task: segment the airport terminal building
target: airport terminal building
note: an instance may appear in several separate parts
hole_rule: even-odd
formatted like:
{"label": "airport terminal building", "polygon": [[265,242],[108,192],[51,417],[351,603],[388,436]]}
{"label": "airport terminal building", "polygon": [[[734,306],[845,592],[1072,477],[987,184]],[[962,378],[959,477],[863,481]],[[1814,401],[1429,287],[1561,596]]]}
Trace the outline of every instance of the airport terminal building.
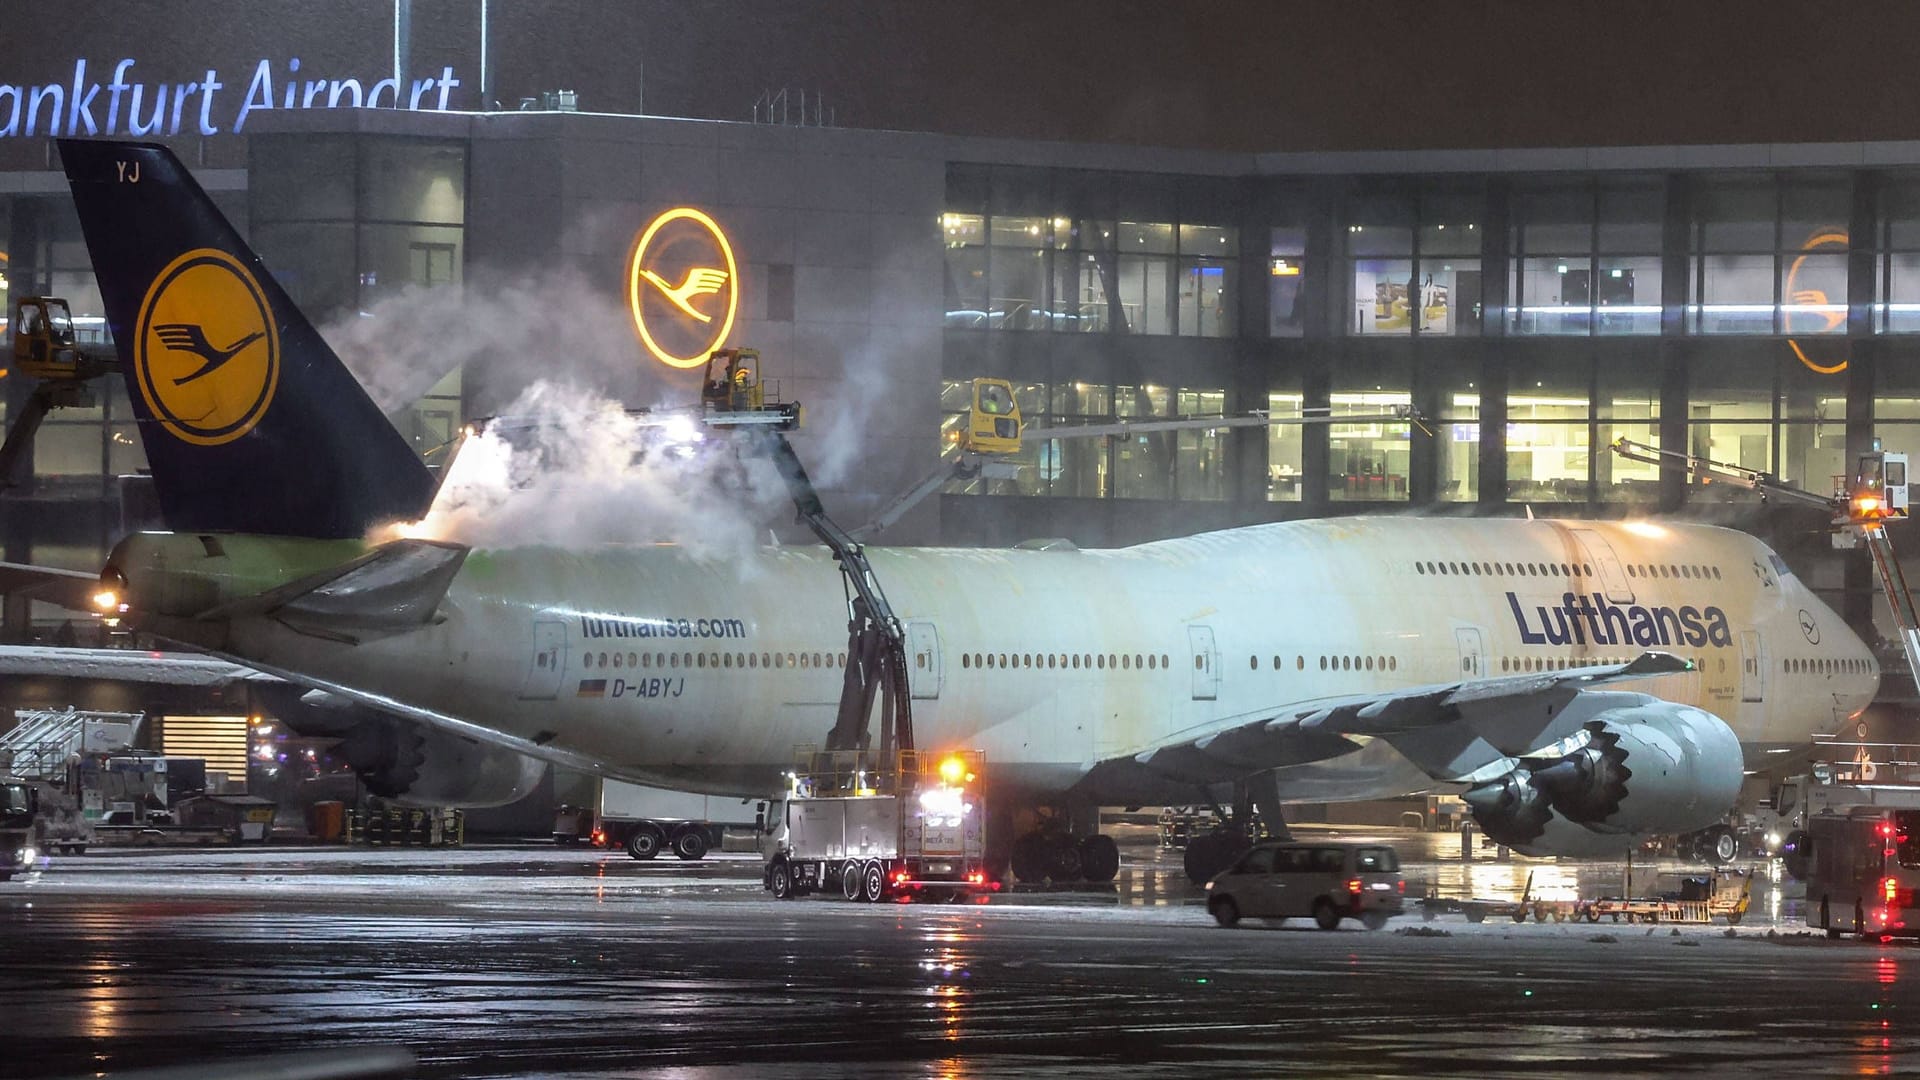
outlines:
{"label": "airport terminal building", "polygon": [[[599,360],[583,372],[617,394],[694,399],[700,372],[667,366],[626,318],[627,342],[573,346],[565,323],[628,310],[636,241],[665,212],[694,207],[724,234],[737,265],[737,315],[725,342],[760,348],[766,376],[820,421],[858,430],[857,464],[838,483],[853,518],[934,467],[976,375],[1012,379],[1027,420],[1055,426],[1148,417],[1373,415],[1411,404],[1425,422],[1320,423],[1027,444],[1017,477],[956,485],[895,531],[902,543],[999,544],[1056,535],[1090,547],[1287,517],[1404,509],[1581,515],[1683,510],[1718,515],[1755,497],[1609,454],[1615,437],[1686,450],[1824,490],[1843,469],[1847,446],[1920,444],[1920,285],[1920,145],[1886,144],[1252,156],[998,141],[909,133],[551,112],[477,114],[334,109],[266,117],[201,178],[320,326],[377,310],[403,338],[422,336],[382,301],[473,280],[471,304],[529,305],[517,294],[555,284],[533,307],[555,322],[555,348],[627,349],[631,373]],[[31,482],[9,494],[8,559],[92,566],[139,508],[116,479],[144,466],[122,387],[109,385],[98,408],[55,411],[36,439]],[[60,294],[100,327],[97,293],[61,174],[43,167],[0,173],[10,295]],[[423,452],[443,446],[468,417],[499,411],[532,379],[568,373],[568,356],[531,356],[468,373],[461,356],[418,349],[401,421]],[[16,409],[30,387],[11,380],[6,402]]]}
{"label": "airport terminal building", "polygon": [[[122,136],[144,120],[187,161],[316,324],[383,358],[380,397],[425,455],[541,377],[582,378],[635,405],[695,399],[699,350],[720,343],[761,349],[765,377],[809,410],[800,453],[848,462],[826,478],[832,507],[852,524],[939,463],[974,376],[1011,379],[1029,424],[1263,413],[1320,422],[1027,443],[1016,477],[951,484],[887,535],[906,544],[1005,545],[1040,536],[1108,546],[1257,521],[1360,512],[1598,515],[1685,513],[1760,530],[1860,618],[1870,597],[1865,560],[1831,559],[1801,511],[1767,511],[1753,494],[1614,456],[1614,438],[1678,448],[1825,490],[1854,449],[1920,447],[1920,144],[1906,142],[1253,154],[1025,141],[833,126],[804,108],[727,122],[616,114],[560,91],[481,111],[451,64],[429,55],[381,89],[380,74],[237,62],[214,80],[147,87],[172,113],[108,83],[135,78],[98,55],[62,80],[0,89],[0,238],[7,295],[61,294],[96,333],[105,331],[87,257],[49,135],[82,130],[79,103],[104,84],[85,121]],[[92,569],[118,535],[152,513],[135,477],[145,462],[122,386],[109,385],[95,408],[56,410],[0,509],[6,559]],[[701,256],[670,252],[649,279],[651,242],[696,218],[725,253],[724,329],[687,322],[660,301]],[[9,635],[43,635],[54,612],[11,605]],[[0,385],[11,417],[31,388],[14,378]],[[1419,423],[1377,419],[1411,405]]]}

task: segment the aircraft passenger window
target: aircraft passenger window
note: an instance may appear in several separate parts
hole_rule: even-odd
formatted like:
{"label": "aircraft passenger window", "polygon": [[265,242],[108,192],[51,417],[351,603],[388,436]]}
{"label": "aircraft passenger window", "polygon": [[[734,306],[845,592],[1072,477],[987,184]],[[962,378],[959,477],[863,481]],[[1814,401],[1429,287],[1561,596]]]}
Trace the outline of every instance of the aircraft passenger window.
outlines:
{"label": "aircraft passenger window", "polygon": [[1107,659],[1108,667],[1117,669],[1118,663],[1116,656],[1113,654],[1108,654]]}
{"label": "aircraft passenger window", "polygon": [[1638,577],[1635,566],[1632,564],[1627,564],[1625,568],[1626,572],[1629,577]]}
{"label": "aircraft passenger window", "polygon": [[786,654],[786,663],[789,668],[796,668],[801,666],[799,659],[794,653],[790,652]]}
{"label": "aircraft passenger window", "polygon": [[1416,563],[1416,572],[1424,575],[1426,572],[1424,563]]}
{"label": "aircraft passenger window", "polygon": [[1352,666],[1352,658],[1349,656],[1343,656],[1340,658],[1341,662],[1341,670],[1351,670]]}
{"label": "aircraft passenger window", "polygon": [[[1095,666],[1100,669],[1105,670],[1105,655],[1096,654],[1095,659]],[[1196,670],[1203,668],[1203,659],[1196,655],[1195,660]]]}
{"label": "aircraft passenger window", "polygon": [[960,653],[960,666],[964,668],[971,668],[973,665],[973,653]]}
{"label": "aircraft passenger window", "polygon": [[1137,670],[1142,667],[1142,658],[1140,654],[1134,654],[1134,666]]}
{"label": "aircraft passenger window", "polygon": [[[1258,671],[1258,663],[1257,656],[1250,656],[1249,659],[1250,670]],[[1124,656],[1122,658],[1124,662],[1127,658]]]}
{"label": "aircraft passenger window", "polygon": [[1721,574],[1718,567],[1711,567],[1712,577],[1716,580],[1720,580]]}
{"label": "aircraft passenger window", "polygon": [[622,667],[622,658],[621,654],[615,653],[612,656],[613,667],[618,668]]}
{"label": "aircraft passenger window", "polygon": [[1328,658],[1324,655],[1319,658],[1320,669],[1323,671],[1327,670],[1328,666]]}
{"label": "aircraft passenger window", "polygon": [[1397,671],[1397,657],[1389,657],[1389,669]]}
{"label": "aircraft passenger window", "polygon": [[1023,654],[1022,659],[1022,667],[1030,668],[1034,666],[1033,662],[1034,658],[1032,654]]}
{"label": "aircraft passenger window", "polygon": [[700,668],[706,668],[706,654],[697,654],[696,661],[696,666]]}
{"label": "aircraft passenger window", "polygon": [[1160,664],[1162,668],[1170,669],[1170,660],[1166,654],[1160,654]]}
{"label": "aircraft passenger window", "polygon": [[730,668],[732,667],[732,654],[721,654],[719,666]]}
{"label": "aircraft passenger window", "polygon": [[1509,666],[1510,662],[1508,657],[1502,657],[1501,666],[1502,673],[1509,671]]}
{"label": "aircraft passenger window", "polygon": [[1281,663],[1279,656],[1276,655],[1272,657],[1272,670],[1277,671],[1280,669]]}
{"label": "aircraft passenger window", "polygon": [[1304,655],[1296,655],[1296,670],[1304,671]]}

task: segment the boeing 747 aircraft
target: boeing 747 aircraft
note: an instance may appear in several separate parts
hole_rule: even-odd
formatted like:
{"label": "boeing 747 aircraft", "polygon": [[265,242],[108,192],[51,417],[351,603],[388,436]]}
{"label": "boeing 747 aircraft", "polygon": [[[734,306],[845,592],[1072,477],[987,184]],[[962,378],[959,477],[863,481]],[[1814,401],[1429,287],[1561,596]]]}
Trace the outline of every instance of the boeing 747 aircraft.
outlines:
{"label": "boeing 747 aircraft", "polygon": [[[1434,790],[1462,793],[1487,835],[1528,854],[1619,851],[1644,834],[1696,831],[1725,816],[1747,772],[1843,723],[1871,701],[1879,674],[1869,649],[1755,537],[1695,524],[1358,517],[1254,526],[1112,550],[869,549],[868,555],[906,629],[916,736],[921,749],[980,748],[991,764],[990,820],[1018,824],[1021,871],[1110,878],[1118,855],[1088,810],[1102,805],[1356,799]],[[464,777],[510,777],[519,754],[675,787],[736,794],[774,790],[797,745],[820,742],[834,721],[845,669],[847,606],[838,568],[824,548],[764,548],[745,566],[662,545],[474,550],[448,542],[366,540],[379,525],[421,517],[432,495],[428,473],[253,254],[164,147],[64,140],[60,146],[171,532],[130,535],[114,550],[102,575],[141,626],[285,679],[315,704],[395,725],[374,773],[397,795],[458,796]],[[1203,845],[1202,863],[1230,856],[1226,837]],[[199,343],[229,343],[213,365]]]}

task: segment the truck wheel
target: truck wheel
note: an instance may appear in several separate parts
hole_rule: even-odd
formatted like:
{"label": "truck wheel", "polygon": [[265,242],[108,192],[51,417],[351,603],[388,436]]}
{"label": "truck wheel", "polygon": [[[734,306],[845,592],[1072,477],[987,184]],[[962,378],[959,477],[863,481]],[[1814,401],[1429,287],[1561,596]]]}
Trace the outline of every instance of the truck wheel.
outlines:
{"label": "truck wheel", "polygon": [[864,877],[861,864],[850,860],[845,864],[842,875],[842,884],[843,896],[849,901],[859,901],[864,899]]}
{"label": "truck wheel", "polygon": [[664,846],[664,839],[657,829],[650,825],[642,825],[634,831],[627,841],[626,848],[627,852],[632,858],[643,861],[655,858]]}
{"label": "truck wheel", "polygon": [[1794,831],[1788,835],[1782,847],[1783,868],[1792,880],[1799,881],[1806,879],[1810,866],[1810,858],[1812,851],[1812,839],[1806,831]]}
{"label": "truck wheel", "polygon": [[774,860],[769,869],[769,888],[777,900],[787,900],[793,897],[791,868],[785,858]]}
{"label": "truck wheel", "polygon": [[887,899],[888,889],[887,871],[881,861],[875,860],[867,863],[864,868],[862,896],[865,901],[877,903]]}
{"label": "truck wheel", "polygon": [[673,840],[674,854],[683,861],[696,861],[702,859],[708,851],[708,841],[703,832],[696,826],[682,830]]}

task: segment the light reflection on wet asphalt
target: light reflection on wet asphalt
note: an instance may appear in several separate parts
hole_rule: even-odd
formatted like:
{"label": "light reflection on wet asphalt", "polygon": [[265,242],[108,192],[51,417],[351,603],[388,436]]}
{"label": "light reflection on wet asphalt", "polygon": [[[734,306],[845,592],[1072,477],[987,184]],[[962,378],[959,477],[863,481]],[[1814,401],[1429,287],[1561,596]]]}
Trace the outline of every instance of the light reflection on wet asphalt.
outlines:
{"label": "light reflection on wet asphalt", "polygon": [[[1724,927],[1634,926],[1399,920],[1396,927],[1447,931],[1448,937],[1285,928],[1216,929],[1187,899],[1173,859],[1129,848],[1136,867],[1119,896],[1047,896],[981,906],[868,906],[814,899],[779,904],[759,891],[752,858],[639,864],[620,856],[526,848],[444,852],[288,851],[90,855],[0,888],[0,998],[9,1022],[0,1075],[26,1078],[222,1059],[285,1050],[400,1043],[417,1053],[423,1076],[885,1076],[1276,1075],[1327,1076],[1875,1075],[1920,1067],[1920,1041],[1906,1015],[1919,948],[1818,940],[1758,909],[1729,941]],[[1621,866],[1432,861],[1410,866],[1410,876],[1511,896],[1532,868],[1536,886],[1617,890]],[[1452,854],[1412,836],[1398,841],[1406,855]]]}

